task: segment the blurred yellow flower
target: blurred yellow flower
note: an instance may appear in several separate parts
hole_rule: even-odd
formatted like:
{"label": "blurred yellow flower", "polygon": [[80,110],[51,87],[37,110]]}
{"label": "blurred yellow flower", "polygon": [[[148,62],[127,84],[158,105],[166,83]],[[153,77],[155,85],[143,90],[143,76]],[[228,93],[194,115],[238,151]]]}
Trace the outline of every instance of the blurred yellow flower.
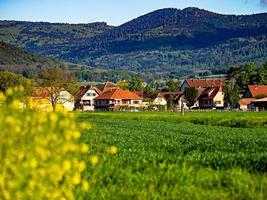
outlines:
{"label": "blurred yellow flower", "polygon": [[96,165],[98,162],[98,157],[95,155],[90,157],[90,161],[92,165]]}
{"label": "blurred yellow flower", "polygon": [[88,182],[86,181],[82,181],[82,190],[84,191],[88,191],[90,187]]}
{"label": "blurred yellow flower", "polygon": [[65,160],[63,163],[63,170],[66,171],[70,170],[71,166],[71,162],[69,160]]}
{"label": "blurred yellow flower", "polygon": [[81,151],[81,153],[87,153],[89,150],[89,148],[87,144],[82,144],[80,149]]}
{"label": "blurred yellow flower", "polygon": [[111,154],[116,154],[117,152],[117,147],[115,146],[110,146],[112,147],[108,148],[108,152]]}
{"label": "blurred yellow flower", "polygon": [[6,93],[7,96],[12,96],[13,94],[13,89],[11,88],[7,88]]}
{"label": "blurred yellow flower", "polygon": [[6,100],[6,96],[1,92],[0,93],[0,102],[4,102]]}
{"label": "blurred yellow flower", "polygon": [[78,170],[81,172],[85,170],[86,166],[85,162],[84,161],[80,161],[82,162],[79,162],[78,166]]}
{"label": "blurred yellow flower", "polygon": [[72,182],[75,186],[76,185],[80,184],[81,180],[81,176],[80,173],[75,173],[72,177]]}

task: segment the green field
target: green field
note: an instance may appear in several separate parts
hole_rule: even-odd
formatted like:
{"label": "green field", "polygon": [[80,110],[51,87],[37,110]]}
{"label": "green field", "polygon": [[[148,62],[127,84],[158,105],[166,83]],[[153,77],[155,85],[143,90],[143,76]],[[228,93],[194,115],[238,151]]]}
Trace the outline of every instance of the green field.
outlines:
{"label": "green field", "polygon": [[[85,194],[77,190],[78,196],[82,199],[125,199],[267,199],[267,113],[246,113],[198,112],[186,113],[185,117],[180,117],[178,113],[97,113],[77,113],[78,122],[93,122],[93,130],[82,131],[81,141],[89,144],[91,148],[91,154],[99,155],[100,161],[96,166],[88,166],[85,173],[91,184],[91,190]],[[117,146],[118,154],[111,155],[106,152],[106,148],[113,145]],[[84,160],[89,159],[90,155],[85,155]]]}

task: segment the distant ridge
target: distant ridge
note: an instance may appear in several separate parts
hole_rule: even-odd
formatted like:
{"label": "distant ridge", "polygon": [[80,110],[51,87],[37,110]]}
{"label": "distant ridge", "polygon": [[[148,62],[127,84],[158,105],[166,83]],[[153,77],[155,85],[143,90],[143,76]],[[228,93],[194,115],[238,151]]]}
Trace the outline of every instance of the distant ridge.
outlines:
{"label": "distant ridge", "polygon": [[252,15],[228,15],[216,13],[201,9],[190,7],[182,10],[174,8],[169,8],[157,10],[134,19],[117,27],[109,26],[105,23],[76,24],[15,22],[5,21],[0,21],[0,39],[16,46],[35,53],[52,56],[56,58],[75,63],[91,66],[97,68],[102,67],[110,69],[123,69],[140,72],[165,74],[168,73],[173,76],[183,76],[197,70],[208,70],[214,73],[224,73],[230,66],[247,62],[262,62],[267,60],[267,13],[256,14]]}

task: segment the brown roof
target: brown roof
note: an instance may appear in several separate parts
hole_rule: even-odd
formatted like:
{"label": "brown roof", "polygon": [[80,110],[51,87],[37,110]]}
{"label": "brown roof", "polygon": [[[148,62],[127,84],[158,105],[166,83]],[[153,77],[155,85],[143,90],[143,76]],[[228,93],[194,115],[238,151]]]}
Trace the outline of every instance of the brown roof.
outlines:
{"label": "brown roof", "polygon": [[118,87],[114,84],[110,82],[107,82],[99,89],[103,92],[108,92],[106,91],[117,89]]}
{"label": "brown roof", "polygon": [[248,88],[252,96],[252,97],[261,96],[261,95],[263,96],[267,96],[267,85],[248,85]]}
{"label": "brown roof", "polygon": [[240,98],[239,104],[242,105],[248,105],[253,101],[257,99],[254,98],[242,98],[241,100]]}
{"label": "brown roof", "polygon": [[118,99],[144,99],[133,92],[127,90],[123,90],[119,88],[116,89],[110,90],[101,94],[101,95],[95,98],[95,100],[101,100]]}
{"label": "brown roof", "polygon": [[88,90],[95,90],[98,94],[98,95],[102,94],[102,91],[97,88],[90,85],[86,86],[81,86],[77,92],[75,94],[75,96],[74,94],[76,100],[80,100],[86,93]]}
{"label": "brown roof", "polygon": [[211,87],[207,88],[203,91],[202,92],[200,96],[199,95],[199,99],[213,99],[218,93],[218,92],[222,90],[222,87]]}
{"label": "brown roof", "polygon": [[215,87],[219,87],[224,86],[224,80],[220,79],[189,79],[185,80],[189,86],[189,87],[202,88]]}

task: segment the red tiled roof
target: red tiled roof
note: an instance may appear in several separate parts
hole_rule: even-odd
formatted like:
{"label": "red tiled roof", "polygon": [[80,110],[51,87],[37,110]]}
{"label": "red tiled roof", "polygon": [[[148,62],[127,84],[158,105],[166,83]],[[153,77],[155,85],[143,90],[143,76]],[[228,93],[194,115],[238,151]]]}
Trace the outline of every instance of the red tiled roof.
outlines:
{"label": "red tiled roof", "polygon": [[97,100],[101,100],[118,99],[144,99],[133,92],[127,90],[123,90],[119,88],[116,89],[112,90],[110,90],[108,91],[103,93],[99,96],[94,99]]}
{"label": "red tiled roof", "polygon": [[252,97],[261,96],[261,95],[263,96],[267,96],[267,85],[248,85],[248,88],[252,96]]}
{"label": "red tiled roof", "polygon": [[187,79],[186,81],[189,86],[189,87],[202,88],[215,87],[219,87],[224,86],[224,80],[220,79]]}
{"label": "red tiled roof", "polygon": [[142,98],[144,98],[144,92],[142,91],[133,91],[133,93],[134,93]]}
{"label": "red tiled roof", "polygon": [[102,94],[102,91],[95,87],[91,86],[81,86],[77,92],[75,94],[75,96],[74,94],[76,100],[80,100],[85,94],[88,90],[95,90],[98,94],[98,95]]}
{"label": "red tiled roof", "polygon": [[241,100],[240,98],[239,104],[242,105],[248,105],[253,101],[257,99],[254,98],[242,98]]}

